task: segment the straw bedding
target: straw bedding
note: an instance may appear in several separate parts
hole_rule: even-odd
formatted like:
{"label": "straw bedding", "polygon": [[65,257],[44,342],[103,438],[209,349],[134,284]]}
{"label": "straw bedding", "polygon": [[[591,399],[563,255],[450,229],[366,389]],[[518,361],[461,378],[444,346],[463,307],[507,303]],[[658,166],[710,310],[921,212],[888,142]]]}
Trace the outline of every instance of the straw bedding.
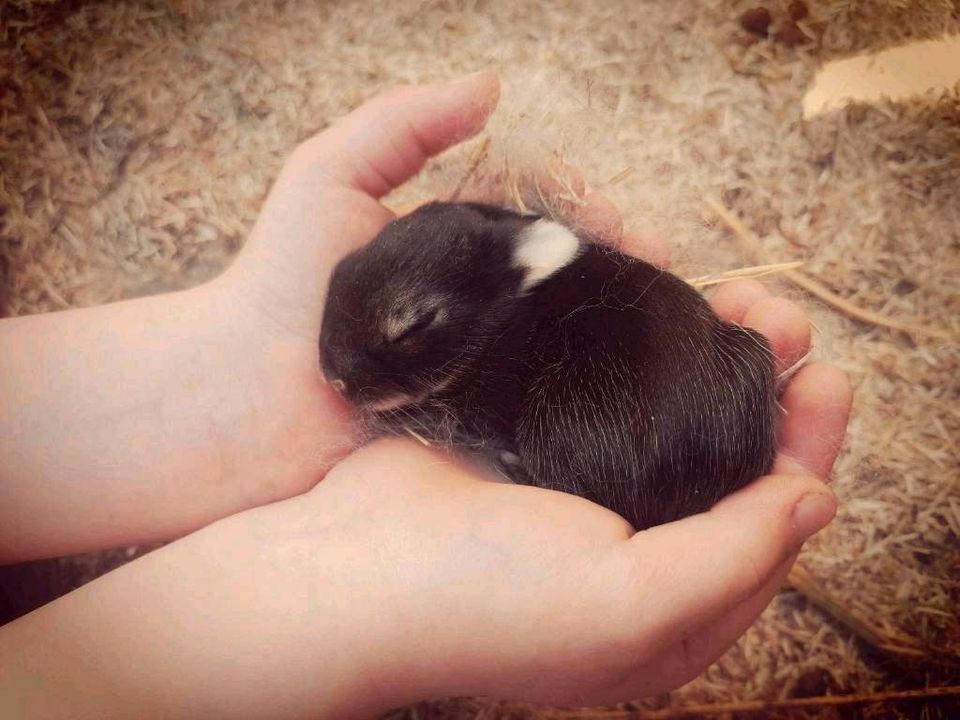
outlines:
{"label": "straw bedding", "polygon": [[[850,437],[833,479],[841,501],[838,519],[806,547],[800,562],[840,610],[870,621],[885,638],[917,646],[910,655],[878,650],[857,637],[848,623],[815,607],[806,594],[786,589],[742,640],[701,678],[673,694],[637,705],[644,708],[885,691],[960,683],[960,476],[958,462],[960,371],[960,96],[953,94],[848,109],[804,122],[799,101],[817,65],[830,58],[960,29],[960,8],[952,1],[808,2],[806,18],[795,3],[767,1],[772,21],[765,38],[744,29],[739,16],[754,3],[660,2],[391,2],[372,10],[363,2],[20,2],[1,7],[3,45],[0,52],[0,302],[9,316],[48,311],[188,286],[215,275],[240,247],[279,164],[293,146],[386,85],[437,79],[491,65],[501,69],[506,85],[502,111],[491,126],[492,163],[507,157],[518,167],[561,153],[624,209],[627,223],[675,242],[675,270],[687,277],[764,262],[803,260],[805,273],[858,306],[935,329],[946,340],[859,323],[781,281],[778,287],[805,304],[816,323],[818,352],[848,370],[857,391]],[[11,568],[1,576],[16,611],[22,611],[126,559],[130,552]],[[550,710],[464,699],[404,710],[400,717],[550,717]],[[433,165],[395,200],[447,194],[468,161],[469,146]],[[760,258],[741,254],[730,230],[704,202],[715,196],[760,239]],[[946,718],[956,697],[842,711],[909,717],[925,709]],[[827,707],[807,715],[835,718],[840,711]]]}

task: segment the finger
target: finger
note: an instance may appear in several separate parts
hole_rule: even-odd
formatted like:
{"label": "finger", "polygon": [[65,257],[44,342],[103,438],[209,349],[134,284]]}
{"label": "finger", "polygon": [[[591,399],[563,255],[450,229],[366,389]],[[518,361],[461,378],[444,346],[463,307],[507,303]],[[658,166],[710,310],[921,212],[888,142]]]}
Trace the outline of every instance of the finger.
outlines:
{"label": "finger", "polygon": [[845,373],[837,368],[823,363],[814,363],[802,369],[790,382],[781,399],[785,414],[778,431],[779,454],[773,470],[779,473],[809,473],[821,479],[827,478],[843,443],[852,402],[852,391]]}
{"label": "finger", "polygon": [[581,202],[587,193],[587,185],[582,173],[576,168],[560,160],[553,160],[543,167],[534,170],[532,179],[533,191],[536,196],[534,200],[541,198],[559,202],[562,210],[568,211]]}
{"label": "finger", "polygon": [[548,206],[559,218],[591,235],[598,241],[612,244],[618,242],[622,236],[623,222],[619,209],[603,194],[590,191],[580,171],[562,162],[553,162],[546,169],[536,171],[532,179],[532,188],[527,194],[531,202]]}
{"label": "finger", "polygon": [[768,339],[775,358],[775,370],[778,375],[789,369],[808,353],[810,347],[811,331],[809,322],[805,313],[798,305],[784,298],[772,297],[759,300],[749,308],[743,319],[742,325],[754,329]]}
{"label": "finger", "polygon": [[762,589],[727,613],[695,630],[688,639],[686,653],[703,667],[712,663],[749,629],[782,588],[800,552],[799,549],[789,555],[775,570]]}
{"label": "finger", "polygon": [[[484,189],[481,194],[481,200],[495,204],[522,204],[520,209],[538,212],[547,212],[559,219],[569,221],[577,207],[582,204],[587,191],[582,172],[558,159],[552,159],[543,165],[537,165],[521,170],[518,177],[511,182],[508,174],[497,173],[487,179],[493,184]],[[519,198],[512,193],[513,189],[519,194]]]}
{"label": "finger", "polygon": [[[622,251],[664,269],[670,267],[671,251],[669,244],[657,236],[634,232],[622,232],[622,224],[619,220],[619,214],[614,206],[613,211],[617,213],[616,218],[612,215],[604,202],[594,199],[584,212],[587,221],[581,225],[599,226],[600,234],[614,235],[620,231],[622,235],[618,244]],[[430,201],[423,200],[390,207],[397,216],[405,216]],[[486,202],[501,203],[505,201],[487,197],[474,200]],[[594,214],[595,209],[599,209],[598,213]]]}
{"label": "finger", "polygon": [[761,478],[723,500],[707,512],[640,532],[627,542],[624,557],[628,565],[628,578],[643,607],[648,609],[650,593],[671,597],[671,603],[655,604],[653,611],[646,609],[645,626],[655,628],[666,641],[694,627],[718,620],[766,587],[778,570],[806,539],[829,522],[836,510],[836,501],[829,489],[812,476],[772,475]]}
{"label": "finger", "polygon": [[347,253],[373,238],[395,215],[374,199],[415,174],[429,157],[480,131],[496,104],[500,87],[496,75],[488,71],[443,84],[401,88],[373,99],[325,131],[300,145],[286,162],[263,207],[243,252],[224,278],[237,278],[255,300],[255,306],[265,310],[271,322],[306,338],[314,334],[323,309],[328,281],[335,264]]}
{"label": "finger", "polygon": [[573,225],[580,228],[599,242],[613,245],[619,243],[623,233],[623,221],[619,211],[612,201],[600,193],[593,192],[587,195],[583,200],[582,204],[575,206],[571,211],[569,219]]}
{"label": "finger", "polygon": [[779,565],[762,589],[720,618],[693,629],[679,642],[670,647],[655,664],[660,670],[660,692],[677,687],[695,678],[725,653],[757,620],[783,586],[799,552],[795,552]]}
{"label": "finger", "polygon": [[621,242],[621,249],[626,253],[634,256],[663,269],[669,268],[671,260],[671,249],[668,243],[657,235],[642,233],[631,230],[626,230],[623,235]]}
{"label": "finger", "polygon": [[563,220],[581,229],[599,241],[614,244],[621,239],[623,231],[623,221],[618,207],[604,195],[590,190],[581,172],[577,168],[555,159],[545,167],[533,172],[531,186],[525,194],[531,202],[548,206]]}
{"label": "finger", "polygon": [[762,284],[755,280],[737,280],[722,284],[711,300],[711,305],[715,313],[724,320],[734,323],[741,324],[749,309],[760,300],[771,297],[770,293]]}
{"label": "finger", "polygon": [[402,87],[373,98],[327,130],[305,142],[296,152],[306,171],[318,173],[335,184],[357,189],[373,197],[381,197],[416,174],[429,158],[474,135],[484,127],[499,98],[499,80],[493,71],[483,71],[447,83]]}
{"label": "finger", "polygon": [[799,553],[795,551],[776,570],[763,588],[728,613],[697,627],[689,628],[662,651],[641,667],[618,688],[610,688],[609,697],[612,702],[627,697],[643,697],[671,690],[693,680],[728,650],[753,624],[782,587]]}

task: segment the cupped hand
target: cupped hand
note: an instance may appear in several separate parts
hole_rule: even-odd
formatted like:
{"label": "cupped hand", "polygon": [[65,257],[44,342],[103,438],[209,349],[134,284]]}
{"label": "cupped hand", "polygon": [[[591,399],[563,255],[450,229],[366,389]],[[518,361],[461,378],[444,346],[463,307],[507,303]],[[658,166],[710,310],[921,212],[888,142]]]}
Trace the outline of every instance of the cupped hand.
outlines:
{"label": "cupped hand", "polygon": [[[539,489],[491,483],[440,454],[408,442],[382,441],[348,457],[308,494],[257,515],[270,557],[293,544],[316,543],[317,559],[336,549],[350,556],[351,589],[374,603],[367,639],[383,666],[373,682],[389,701],[455,693],[486,693],[570,703],[618,700],[671,688],[696,675],[744,631],[775,594],[804,539],[831,518],[835,501],[823,484],[843,435],[851,397],[844,376],[826,365],[811,365],[795,375],[782,400],[781,450],[773,472],[704,514],[634,535],[621,517],[583,500]],[[263,419],[258,440],[238,443],[235,465],[258,468],[259,501],[287,497],[310,487],[350,448],[349,413],[320,376],[317,343],[327,281],[334,265],[346,252],[367,242],[393,215],[378,199],[418,171],[427,158],[480,131],[497,100],[496,76],[483,72],[450,84],[400,89],[377,98],[297,149],[285,166],[238,261],[213,287],[227,328],[234,330],[240,348],[234,373],[256,391],[250,405]],[[807,352],[810,326],[796,305],[770,296],[755,282],[725,285],[713,300],[716,311],[726,319],[752,326],[771,340],[782,371]],[[624,234],[615,208],[576,177],[566,179],[585,193],[574,220],[621,243],[624,249],[664,265],[670,255],[661,241]],[[308,560],[279,570],[286,582],[315,586],[336,582]],[[280,512],[297,514],[296,537],[271,517]],[[227,526],[248,522],[240,515]]]}
{"label": "cupped hand", "polygon": [[323,381],[319,362],[318,341],[328,279],[336,263],[348,252],[368,242],[394,215],[378,199],[419,171],[428,158],[480,131],[499,98],[497,75],[484,71],[449,83],[399,88],[374,98],[326,130],[301,144],[288,158],[267,199],[248,240],[235,262],[223,275],[195,291],[216,328],[209,341],[221,347],[222,369],[207,372],[211,383],[228,383],[230,390],[216,393],[224,405],[217,410],[221,425],[214,432],[226,464],[221,475],[230,478],[247,507],[294,495],[314,485],[329,467],[355,445],[348,409]]}
{"label": "cupped hand", "polygon": [[[386,665],[374,682],[387,698],[399,701],[453,693],[486,693],[563,703],[612,701],[672,688],[701,672],[754,621],[783,581],[804,539],[832,518],[835,500],[823,484],[843,438],[851,396],[843,374],[817,363],[799,371],[783,395],[779,453],[773,472],[704,514],[634,535],[622,518],[580,499],[538,489],[489,483],[444,456],[408,442],[384,441],[357,452],[332,470],[321,485],[294,503],[309,518],[294,526],[307,538],[312,517],[355,560],[353,584],[385,611],[382,622],[371,623],[370,642]],[[241,258],[220,283],[228,302],[242,307],[251,360],[260,364],[269,388],[262,406],[290,431],[283,434],[292,461],[270,479],[276,498],[310,487],[351,443],[321,445],[347,426],[349,414],[320,378],[316,344],[328,277],[343,254],[367,241],[394,215],[377,199],[413,175],[428,157],[480,130],[497,99],[496,77],[483,73],[450,84],[401,89],[376,99],[298,149],[282,171]],[[798,306],[770,295],[757,282],[743,281],[724,285],[712,301],[723,318],[750,326],[771,339],[781,373],[806,354],[810,339],[808,322]],[[567,218],[661,266],[669,263],[669,248],[661,241],[624,232],[617,209],[567,167],[562,181],[582,197]],[[285,547],[284,531],[266,521],[270,544]],[[316,463],[297,462],[312,452]]]}
{"label": "cupped hand", "polygon": [[[798,372],[783,395],[779,454],[773,471],[701,514],[636,533],[621,517],[584,499],[554,491],[495,482],[442,452],[393,438],[372,443],[341,461],[308,493],[229,517],[110,574],[25,619],[19,643],[31,648],[32,668],[51,663],[59,687],[80,687],[92,708],[123,698],[131,715],[247,717],[361,717],[420,699],[475,694],[567,705],[610,703],[662,692],[696,677],[749,627],[777,591],[804,541],[833,518],[836,500],[824,483],[843,439],[851,395],[843,373],[818,363]],[[725,287],[713,300],[720,314],[764,331],[771,340],[781,371],[807,352],[809,327],[800,309],[748,282]],[[62,629],[52,650],[36,639],[51,624]],[[35,701],[56,705],[58,694],[45,691]],[[87,652],[90,636],[96,636],[99,652]]]}
{"label": "cupped hand", "polygon": [[[376,585],[376,578],[390,578],[379,590],[389,621],[377,627],[377,634],[394,648],[380,654],[388,660],[377,687],[401,701],[455,694],[484,694],[559,704],[610,703],[670,690],[700,674],[750,626],[779,589],[805,540],[832,519],[836,501],[825,483],[841,445],[852,399],[845,375],[827,364],[811,364],[796,374],[783,394],[778,453],[772,473],[727,498],[706,513],[636,533],[621,517],[582,499],[542,489],[492,483],[434,451],[408,441],[382,441],[362,449],[338,465],[304,501],[319,508],[357,508],[338,522],[337,535],[349,546],[366,548],[358,570]],[[810,340],[809,323],[797,305],[771,295],[757,282],[743,281],[727,285],[712,299],[715,310],[726,319],[752,327],[769,337],[780,373],[808,353]]]}
{"label": "cupped hand", "polygon": [[[371,100],[333,126],[303,143],[290,156],[274,185],[243,250],[229,270],[208,285],[197,289],[217,328],[215,341],[226,348],[219,355],[227,366],[208,372],[212,382],[229,382],[231,390],[217,393],[224,400],[218,416],[222,425],[214,431],[226,464],[220,475],[232,477],[247,506],[291,496],[314,485],[333,464],[355,445],[349,410],[322,380],[317,344],[328,282],[334,266],[346,253],[368,242],[395,214],[380,202],[381,197],[417,173],[429,158],[481,131],[497,102],[500,88],[494,72],[481,72],[449,83],[399,88]],[[575,168],[561,165],[538,171],[527,183],[548,195],[576,195],[576,202],[561,203],[564,219],[651,262],[666,266],[671,251],[663,240],[624,232],[619,211],[603,194],[591,191]],[[491,195],[487,201],[505,200]]]}
{"label": "cupped hand", "polygon": [[0,517],[0,564],[179,537],[229,514],[304,491],[355,444],[348,410],[322,380],[317,346],[327,280],[334,263],[349,250],[370,240],[391,215],[376,199],[417,171],[428,157],[480,130],[496,102],[498,87],[495,75],[483,73],[448,84],[399,89],[371,101],[326,131],[301,145],[286,163],[239,258],[220,278],[185,291],[36,316],[4,319],[0,326]]}

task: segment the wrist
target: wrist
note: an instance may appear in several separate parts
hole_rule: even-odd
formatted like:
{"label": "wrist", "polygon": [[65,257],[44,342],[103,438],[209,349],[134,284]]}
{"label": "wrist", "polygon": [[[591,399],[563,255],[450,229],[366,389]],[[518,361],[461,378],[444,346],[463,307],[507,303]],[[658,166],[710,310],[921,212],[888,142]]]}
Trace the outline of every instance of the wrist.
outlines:
{"label": "wrist", "polygon": [[332,557],[325,546],[299,545],[296,532],[277,537],[276,522],[297,523],[297,514],[281,503],[222,521],[129,564],[0,629],[0,716],[7,718],[114,717],[227,718],[374,717],[399,704],[382,694],[378,683],[383,647],[374,633],[372,605],[348,592],[339,581],[348,557]]}
{"label": "wrist", "polygon": [[212,319],[201,293],[187,291],[44,315],[0,321],[0,344],[10,348],[0,359],[0,396],[5,397],[0,413],[0,478],[8,500],[0,510],[0,556],[6,561],[70,553],[133,542],[167,538],[204,522],[183,512],[182,500],[193,480],[216,469],[217,454],[211,452],[210,414],[204,407],[213,404],[203,385],[205,352],[197,337]]}

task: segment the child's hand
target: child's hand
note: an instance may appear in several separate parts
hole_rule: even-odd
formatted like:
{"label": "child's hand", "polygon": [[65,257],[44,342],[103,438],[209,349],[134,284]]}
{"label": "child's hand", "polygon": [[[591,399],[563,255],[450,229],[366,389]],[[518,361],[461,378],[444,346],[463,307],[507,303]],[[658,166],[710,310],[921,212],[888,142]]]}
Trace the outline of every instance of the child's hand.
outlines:
{"label": "child's hand", "polygon": [[[318,341],[328,281],[335,265],[346,253],[370,241],[394,215],[378,199],[413,176],[430,157],[480,131],[498,101],[499,84],[494,73],[479,73],[448,84],[400,88],[375,98],[295,150],[278,177],[246,245],[231,268],[202,291],[212,300],[228,366],[209,373],[212,382],[229,381],[231,392],[217,436],[227,446],[222,453],[240,476],[233,479],[249,505],[290,496],[311,487],[351,446],[350,411],[321,379]],[[623,224],[615,207],[601,194],[588,192],[575,170],[563,166],[564,181],[585,196],[583,206],[571,207],[571,219],[616,242]],[[661,239],[624,236],[623,249],[662,264],[669,258],[669,248]]]}
{"label": "child's hand", "polygon": [[[832,518],[836,501],[823,483],[841,443],[851,396],[844,376],[825,365],[801,370],[785,394],[778,474],[760,479],[707,512],[635,534],[619,516],[581,498],[537,488],[496,483],[410,440],[383,440],[350,455],[307,494],[230,517],[107,575],[0,631],[0,711],[11,698],[25,717],[55,716],[64,707],[89,716],[359,717],[427,697],[480,694],[572,705],[620,701],[671,689],[696,676],[746,630],[778,590],[804,540]],[[748,284],[717,299],[728,316],[745,312],[746,321],[779,328],[771,339],[781,362],[801,351],[806,342],[800,326],[775,320],[791,309]]]}
{"label": "child's hand", "polygon": [[[816,364],[801,369],[784,393],[775,474],[759,479],[706,513],[635,534],[622,518],[581,499],[535,488],[490,483],[412,441],[383,441],[358,451],[337,466],[304,501],[343,512],[355,508],[352,516],[338,521],[334,532],[352,546],[366,548],[361,565],[373,585],[366,591],[375,597],[383,591],[388,618],[377,634],[396,643],[380,655],[386,661],[377,685],[396,701],[456,694],[480,694],[572,705],[609,703],[667,691],[699,675],[756,620],[783,582],[804,540],[832,519],[836,500],[824,484],[843,441],[852,396],[845,375],[831,366]],[[809,322],[796,305],[770,295],[756,282],[743,282],[726,286],[714,299],[714,308],[726,319],[752,326],[769,337],[780,373],[808,351]]]}

